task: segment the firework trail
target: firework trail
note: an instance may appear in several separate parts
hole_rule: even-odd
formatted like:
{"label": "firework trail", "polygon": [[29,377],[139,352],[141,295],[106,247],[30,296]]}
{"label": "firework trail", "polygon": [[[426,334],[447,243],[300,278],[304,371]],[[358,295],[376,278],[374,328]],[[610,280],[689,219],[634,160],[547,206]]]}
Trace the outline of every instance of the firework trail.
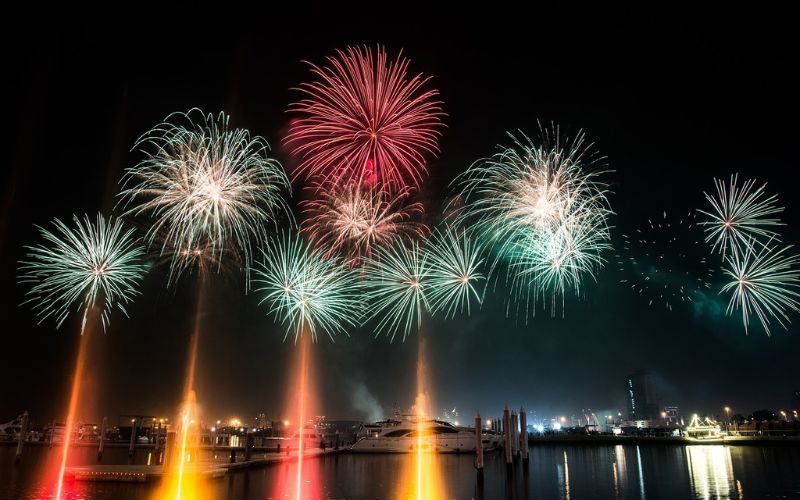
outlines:
{"label": "firework trail", "polygon": [[622,234],[623,244],[620,253],[616,254],[618,269],[629,276],[619,281],[648,301],[648,307],[658,302],[671,312],[678,303],[693,302],[699,294],[703,294],[712,287],[715,269],[708,261],[708,253],[698,226],[696,213],[691,212],[677,219],[669,217],[666,210],[661,217],[647,220],[647,224],[635,229],[631,235]]}
{"label": "firework trail", "polygon": [[316,246],[323,248],[326,256],[341,255],[351,267],[360,266],[365,258],[371,257],[376,247],[389,245],[397,239],[409,239],[423,236],[425,226],[417,221],[423,210],[421,203],[408,203],[409,192],[403,191],[393,194],[365,186],[360,182],[352,182],[342,186],[334,186],[327,190],[318,187],[316,197],[303,203],[303,207],[307,217],[302,229]]}
{"label": "firework trail", "polygon": [[269,239],[262,253],[262,259],[255,271],[256,292],[263,294],[260,303],[267,303],[271,310],[287,327],[286,337],[293,331],[296,343],[305,327],[310,333],[315,341],[319,330],[325,333],[332,339],[336,333],[346,333],[346,326],[356,326],[360,320],[361,304],[359,298],[359,285],[353,273],[337,258],[326,257],[320,250],[315,248],[296,234],[279,239]]}
{"label": "firework trail", "polygon": [[82,219],[74,215],[72,228],[57,218],[53,220],[53,230],[38,226],[43,243],[27,247],[26,260],[20,262],[20,282],[30,284],[25,303],[29,303],[41,321],[53,316],[59,328],[74,308],[83,308],[83,332],[89,311],[97,305],[101,310],[100,317],[104,330],[108,325],[112,311],[115,306],[127,316],[126,306],[139,294],[138,287],[146,270],[142,260],[145,251],[138,243],[131,228],[127,228],[117,219],[106,219],[98,213],[94,224],[87,214]]}
{"label": "firework trail", "polygon": [[429,78],[421,75],[408,76],[409,59],[400,54],[391,62],[382,46],[375,49],[350,47],[329,57],[325,66],[309,65],[316,81],[300,84],[297,89],[304,97],[290,106],[290,111],[299,115],[284,141],[292,148],[292,154],[302,159],[296,175],[320,179],[323,184],[338,184],[364,178],[368,184],[393,192],[418,187],[426,171],[426,155],[435,156],[438,152],[438,140],[441,134],[443,112],[436,90],[426,89]]}
{"label": "firework trail", "polygon": [[793,247],[787,246],[778,249],[769,246],[769,241],[757,251],[753,242],[748,242],[743,253],[736,251],[730,252],[726,258],[725,276],[729,280],[722,288],[720,293],[730,293],[727,313],[741,309],[744,328],[747,333],[751,314],[756,314],[767,335],[771,335],[770,322],[775,319],[785,330],[790,322],[788,311],[800,312],[800,255],[787,253]]}
{"label": "firework trail", "polygon": [[466,203],[456,220],[463,225],[473,224],[485,245],[496,253],[491,263],[490,274],[504,270],[510,291],[509,308],[512,301],[524,308],[526,318],[541,294],[551,294],[554,314],[557,297],[563,301],[567,289],[573,289],[579,296],[582,282],[588,277],[593,279],[605,262],[604,252],[611,249],[609,219],[613,213],[608,202],[608,187],[601,177],[607,172],[595,169],[600,160],[581,132],[573,140],[561,140],[558,129],[542,130],[540,145],[523,134],[517,137],[509,133],[513,146],[503,147],[492,157],[477,161],[454,181],[460,188],[460,199]]}
{"label": "firework trail", "polygon": [[782,212],[784,208],[776,206],[777,195],[768,196],[765,192],[766,183],[756,188],[754,179],[747,180],[738,187],[738,173],[731,176],[729,184],[725,184],[722,180],[714,179],[716,190],[716,197],[704,192],[711,210],[697,210],[706,217],[700,224],[705,226],[706,242],[712,243],[712,252],[719,251],[725,258],[732,252],[746,253],[747,245],[754,242],[759,242],[759,238],[769,240],[776,239],[778,235],[773,228],[782,225],[779,219],[771,217]]}
{"label": "firework trail", "polygon": [[121,196],[126,208],[126,215],[149,214],[153,219],[145,238],[149,246],[159,239],[161,255],[171,252],[173,256],[171,277],[183,269],[183,256],[201,247],[214,256],[228,250],[240,253],[247,278],[252,264],[253,246],[264,242],[266,229],[282,213],[290,216],[283,194],[289,190],[288,180],[279,162],[268,157],[269,147],[263,138],[251,135],[246,129],[229,129],[229,117],[222,112],[216,117],[194,108],[187,113],[175,113],[139,138],[135,146],[145,154],[145,159],[125,172]]}

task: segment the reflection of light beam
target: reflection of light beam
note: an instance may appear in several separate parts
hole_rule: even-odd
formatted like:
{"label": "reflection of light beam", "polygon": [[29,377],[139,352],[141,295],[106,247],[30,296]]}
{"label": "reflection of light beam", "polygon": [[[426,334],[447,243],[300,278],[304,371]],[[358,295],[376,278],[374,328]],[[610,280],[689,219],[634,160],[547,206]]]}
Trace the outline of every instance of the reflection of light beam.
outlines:
{"label": "reflection of light beam", "polygon": [[75,417],[83,372],[88,341],[89,333],[85,331],[87,323],[86,318],[86,314],[84,314],[84,320],[82,326],[77,360],[72,385],[67,417],[64,432],[62,453],[57,482],[57,489],[55,499],[60,500],[63,486],[63,482],[71,440],[71,431],[74,425]]}

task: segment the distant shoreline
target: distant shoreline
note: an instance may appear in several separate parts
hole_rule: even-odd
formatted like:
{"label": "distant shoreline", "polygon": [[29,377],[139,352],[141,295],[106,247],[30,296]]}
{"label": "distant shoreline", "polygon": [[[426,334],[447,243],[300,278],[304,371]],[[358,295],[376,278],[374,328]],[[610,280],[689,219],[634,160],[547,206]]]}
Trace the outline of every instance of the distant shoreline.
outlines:
{"label": "distant shoreline", "polygon": [[[728,436],[719,438],[699,439],[683,437],[591,435],[573,435],[564,434],[544,436],[538,435],[529,436],[530,446],[545,445],[613,446],[620,445],[659,445],[678,446],[701,445],[756,446],[777,446],[800,447],[800,436]],[[52,443],[40,441],[25,442],[25,447],[60,447],[60,442]],[[105,441],[105,448],[128,448],[130,443]],[[99,442],[76,442],[71,445],[77,447],[97,447]],[[226,446],[201,446],[205,450],[231,450]],[[136,444],[135,449],[154,449],[154,444]],[[16,441],[1,441],[0,446],[12,447],[18,446]],[[253,452],[267,452],[273,449],[265,447],[254,447]],[[342,447],[342,452],[349,452],[348,447]],[[235,449],[244,450],[243,446]]]}
{"label": "distant shoreline", "polygon": [[557,435],[537,436],[529,436],[530,445],[545,444],[603,445],[637,445],[650,444],[684,446],[689,445],[718,445],[741,446],[755,445],[778,446],[793,446],[800,447],[800,436],[727,436],[718,438],[700,439],[681,437],[618,436],[600,435]]}

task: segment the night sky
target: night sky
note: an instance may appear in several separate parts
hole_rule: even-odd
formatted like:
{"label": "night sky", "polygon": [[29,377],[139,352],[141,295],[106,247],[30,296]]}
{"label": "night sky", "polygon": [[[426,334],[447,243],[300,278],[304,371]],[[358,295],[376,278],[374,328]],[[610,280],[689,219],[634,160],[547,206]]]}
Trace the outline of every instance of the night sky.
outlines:
{"label": "night sky", "polygon": [[[665,212],[679,214],[701,207],[714,178],[737,173],[769,182],[768,190],[781,198],[786,243],[800,242],[800,202],[796,195],[798,88],[796,42],[786,14],[701,15],[697,12],[540,10],[529,14],[492,5],[493,11],[458,18],[442,13],[387,13],[314,11],[263,15],[242,11],[178,17],[160,11],[36,19],[2,31],[5,98],[0,217],[0,355],[0,422],[28,409],[39,424],[64,412],[77,343],[78,318],[57,330],[51,320],[38,325],[15,279],[23,245],[38,241],[33,225],[86,212],[112,211],[122,169],[140,160],[130,149],[136,138],[171,112],[194,108],[231,114],[231,123],[265,137],[288,170],[294,165],[280,142],[288,124],[287,104],[298,96],[289,88],[311,77],[302,60],[317,62],[348,44],[384,44],[392,55],[401,49],[412,59],[411,71],[432,75],[448,114],[439,157],[431,161],[422,194],[429,223],[436,222],[453,177],[505,141],[506,131],[520,129],[536,134],[538,122],[559,124],[564,132],[584,131],[611,168],[613,241]],[[757,325],[747,337],[739,319],[718,315],[726,299],[710,297],[704,306],[653,307],[618,282],[624,277],[610,251],[609,262],[579,300],[568,298],[564,318],[540,310],[534,318],[506,317],[502,286],[469,318],[423,320],[436,408],[457,407],[466,415],[496,413],[506,401],[549,415],[624,408],[623,384],[628,373],[644,368],[654,376],[663,404],[678,404],[684,412],[721,413],[724,404],[745,415],[759,408],[786,409],[793,390],[800,389],[800,316],[786,333],[777,325],[769,339]],[[99,414],[173,414],[178,405],[195,296],[192,278],[167,290],[165,268],[149,273],[128,318],[116,311],[107,334],[98,338],[95,392]],[[207,417],[250,416],[261,411],[280,419],[293,346],[253,294],[245,295],[241,276],[215,278],[204,317],[199,366],[198,396]],[[364,329],[332,342],[322,337],[314,350],[321,407],[330,418],[373,417],[374,408],[410,407],[414,396],[417,335],[393,343]]]}

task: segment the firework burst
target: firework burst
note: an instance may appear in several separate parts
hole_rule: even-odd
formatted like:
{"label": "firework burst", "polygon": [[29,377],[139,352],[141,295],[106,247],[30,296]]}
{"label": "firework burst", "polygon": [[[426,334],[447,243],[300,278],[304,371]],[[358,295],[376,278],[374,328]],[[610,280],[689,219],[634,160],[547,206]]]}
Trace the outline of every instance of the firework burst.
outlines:
{"label": "firework burst", "polygon": [[44,243],[34,246],[27,247],[26,259],[20,263],[20,282],[31,284],[25,303],[30,303],[41,322],[52,316],[60,328],[73,308],[84,308],[82,332],[86,324],[88,312],[95,307],[102,309],[100,316],[104,330],[108,324],[112,310],[115,306],[127,316],[126,307],[138,293],[138,288],[145,270],[142,260],[144,249],[139,246],[131,228],[127,228],[117,219],[106,221],[102,215],[98,214],[94,224],[87,214],[82,220],[74,215],[72,228],[57,218],[53,220],[53,230],[38,227]]}
{"label": "firework burst", "polygon": [[766,183],[757,188],[755,179],[746,180],[742,185],[738,186],[738,174],[731,176],[730,182],[726,184],[721,180],[715,179],[716,197],[704,192],[710,207],[710,211],[698,210],[707,218],[699,223],[705,227],[706,242],[712,243],[712,252],[718,249],[723,256],[728,256],[730,251],[745,252],[748,244],[758,242],[760,238],[768,240],[776,239],[778,235],[772,228],[782,225],[779,219],[771,217],[783,211],[782,207],[776,206],[778,196],[774,195],[769,196],[765,193]]}
{"label": "firework burst", "polygon": [[480,304],[482,299],[476,288],[477,283],[485,279],[481,271],[484,260],[481,246],[467,235],[466,231],[447,226],[443,229],[438,229],[433,232],[427,246],[429,258],[428,283],[430,305],[433,314],[443,310],[446,318],[452,318],[457,311],[470,313],[470,302],[473,298]]}
{"label": "firework burst", "polygon": [[350,47],[327,58],[327,66],[309,65],[317,81],[302,84],[296,89],[304,95],[302,99],[290,106],[290,111],[299,115],[285,140],[302,161],[296,174],[322,179],[324,183],[338,184],[366,177],[366,181],[390,192],[418,186],[426,170],[425,157],[437,154],[443,114],[437,91],[425,89],[429,78],[418,75],[408,78],[409,60],[400,53],[394,61],[389,61],[385,50],[380,46],[374,51],[368,48]]}
{"label": "firework burst", "polygon": [[620,252],[616,254],[619,270],[629,276],[619,281],[648,301],[648,305],[661,304],[670,311],[679,303],[692,302],[712,287],[711,282],[716,272],[708,261],[708,251],[702,240],[702,234],[698,227],[696,215],[693,211],[680,218],[670,217],[665,210],[661,216],[647,220],[647,224],[637,228],[631,235],[622,234],[623,243]]}
{"label": "firework burst", "polygon": [[319,196],[304,203],[304,211],[308,215],[302,229],[318,247],[325,249],[325,256],[342,255],[351,267],[357,266],[363,263],[363,259],[371,257],[376,247],[389,245],[396,239],[407,239],[423,235],[426,226],[416,221],[423,211],[421,203],[407,203],[408,192],[404,191],[394,194],[366,187],[361,182],[353,182],[340,187],[335,185],[329,190],[317,190]]}
{"label": "firework burst", "polygon": [[146,240],[151,247],[156,238],[161,242],[160,253],[173,252],[172,267],[180,266],[184,254],[199,248],[209,249],[214,256],[230,249],[241,254],[247,276],[252,262],[252,245],[264,242],[266,228],[281,213],[289,214],[283,195],[289,188],[288,180],[279,162],[268,157],[269,147],[263,138],[251,135],[247,130],[229,128],[229,117],[222,113],[215,117],[194,108],[187,113],[173,113],[161,124],[144,134],[134,145],[145,153],[145,159],[125,173],[121,195],[126,205],[126,215],[150,214],[154,220],[147,231]]}
{"label": "firework burst", "polygon": [[366,321],[377,320],[376,335],[385,333],[392,341],[401,330],[404,339],[410,334],[413,326],[420,326],[423,311],[431,309],[427,295],[430,275],[426,255],[418,243],[399,240],[387,247],[380,247],[367,262],[364,284],[365,294],[369,305],[365,317]]}
{"label": "firework burst", "polygon": [[461,223],[475,223],[479,236],[496,251],[490,273],[505,267],[507,280],[518,306],[524,304],[526,317],[541,292],[551,293],[554,305],[557,296],[563,298],[567,289],[573,289],[577,295],[586,276],[593,278],[606,261],[602,254],[611,248],[608,220],[613,213],[608,203],[608,186],[600,179],[605,172],[594,168],[600,161],[581,132],[572,140],[561,141],[558,129],[542,131],[541,144],[536,144],[523,134],[518,138],[511,134],[512,147],[503,147],[491,158],[479,160],[457,179],[465,205],[458,218]]}
{"label": "firework burst", "polygon": [[788,311],[800,312],[800,256],[788,253],[792,246],[787,246],[777,249],[770,247],[768,242],[756,251],[752,242],[748,242],[743,253],[736,251],[730,252],[726,259],[725,276],[730,279],[722,288],[720,293],[729,293],[730,297],[727,310],[728,315],[741,308],[744,327],[747,333],[751,314],[756,314],[767,335],[770,335],[770,322],[774,319],[785,329],[790,321]]}
{"label": "firework burst", "polygon": [[306,326],[315,341],[319,330],[325,333],[332,339],[336,333],[346,333],[346,326],[356,326],[360,319],[361,309],[358,297],[359,285],[353,274],[339,259],[328,257],[298,236],[294,235],[279,239],[268,239],[260,262],[255,271],[256,292],[263,294],[261,303],[267,303],[271,310],[287,327],[286,337],[293,331],[296,343]]}

